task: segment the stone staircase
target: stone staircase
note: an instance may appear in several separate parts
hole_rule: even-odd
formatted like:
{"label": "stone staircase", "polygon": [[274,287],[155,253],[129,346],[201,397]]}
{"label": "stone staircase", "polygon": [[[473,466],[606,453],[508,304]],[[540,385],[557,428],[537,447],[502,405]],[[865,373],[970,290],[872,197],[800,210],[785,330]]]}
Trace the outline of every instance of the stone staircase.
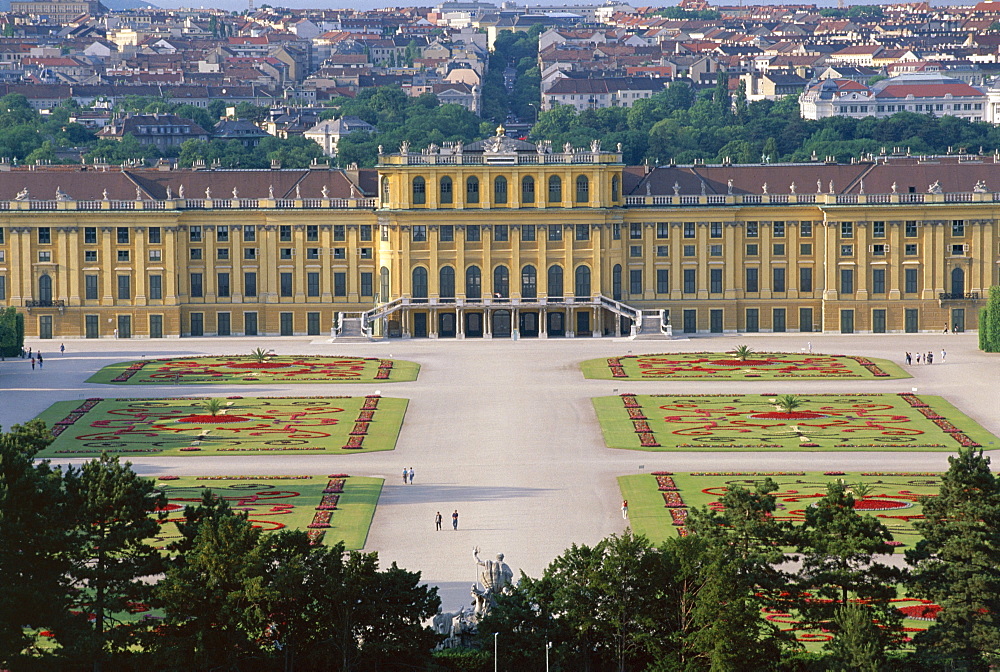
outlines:
{"label": "stone staircase", "polygon": [[332,340],[336,342],[370,342],[371,340],[365,333],[362,327],[362,317],[342,317],[339,333],[335,333]]}

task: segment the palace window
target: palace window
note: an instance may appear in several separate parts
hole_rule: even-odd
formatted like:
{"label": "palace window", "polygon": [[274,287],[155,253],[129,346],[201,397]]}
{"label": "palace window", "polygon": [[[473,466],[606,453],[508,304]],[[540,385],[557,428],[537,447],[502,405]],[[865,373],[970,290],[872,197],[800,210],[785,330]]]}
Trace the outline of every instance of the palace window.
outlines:
{"label": "palace window", "polygon": [[548,203],[561,203],[562,199],[562,188],[561,179],[557,176],[551,176],[548,181]]}
{"label": "palace window", "polygon": [[589,181],[587,177],[582,175],[577,177],[576,182],[576,203],[585,203],[589,201]]}
{"label": "palace window", "polygon": [[533,204],[535,201],[535,180],[531,177],[524,177],[521,182],[521,199],[522,203]]}
{"label": "palace window", "polygon": [[506,204],[508,200],[508,196],[507,192],[508,184],[506,178],[502,176],[499,176],[494,179],[494,203],[499,204]]}
{"label": "palace window", "polygon": [[422,205],[426,203],[426,183],[424,177],[415,177],[412,182],[412,201],[414,205]]}
{"label": "palace window", "polygon": [[439,182],[439,196],[441,204],[453,204],[453,182],[451,178],[446,176],[441,178]]}
{"label": "palace window", "polygon": [[466,182],[466,203],[471,204],[479,204],[479,180],[475,177],[469,177]]}

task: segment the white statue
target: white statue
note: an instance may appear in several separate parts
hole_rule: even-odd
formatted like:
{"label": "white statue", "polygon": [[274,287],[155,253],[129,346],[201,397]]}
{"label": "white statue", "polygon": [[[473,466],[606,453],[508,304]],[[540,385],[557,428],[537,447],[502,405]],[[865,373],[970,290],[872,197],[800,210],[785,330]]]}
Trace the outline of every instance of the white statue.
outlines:
{"label": "white statue", "polygon": [[938,179],[935,182],[928,186],[928,193],[933,194],[942,194],[943,190]]}
{"label": "white statue", "polygon": [[186,196],[184,196],[185,189],[183,184],[181,184],[179,188],[178,195],[178,197],[182,199]]}
{"label": "white statue", "polygon": [[103,191],[103,200],[105,201],[109,201],[108,194],[106,187]]}
{"label": "white statue", "polygon": [[700,187],[700,192],[701,196],[705,196],[706,194],[706,183],[702,180]]}
{"label": "white statue", "polygon": [[859,183],[859,194],[863,194],[865,193],[864,188],[864,182],[862,178]]}
{"label": "white statue", "polygon": [[501,553],[497,553],[496,560],[488,560],[484,561],[479,558],[479,549],[477,546],[474,550],[474,559],[481,569],[479,579],[484,588],[480,589],[474,584],[471,593],[475,601],[475,615],[481,618],[486,615],[494,604],[494,596],[499,593],[508,593],[512,587],[513,573],[509,566],[503,562],[505,556]]}
{"label": "white statue", "polygon": [[647,182],[646,185],[645,195],[648,196],[646,197],[651,196],[651,186],[649,182]]}
{"label": "white statue", "polygon": [[329,190],[327,186],[325,185],[324,184],[321,190],[322,198],[326,200],[329,196]]}
{"label": "white statue", "polygon": [[599,139],[594,139],[591,143],[591,152],[596,153],[600,152],[601,147],[601,143]]}
{"label": "white statue", "polygon": [[727,194],[729,195],[733,195],[733,182],[732,178],[729,178],[727,182]]}
{"label": "white statue", "polygon": [[410,146],[410,142],[407,140],[403,140],[400,146],[400,153],[406,156],[409,152]]}
{"label": "white statue", "polygon": [[767,193],[768,195],[768,186],[766,181],[765,181],[762,186],[762,193],[766,195]]}
{"label": "white statue", "polygon": [[169,184],[166,188],[166,200],[171,200],[172,198],[172,190]]}
{"label": "white statue", "polygon": [[72,200],[70,196],[64,192],[61,188],[57,186],[56,191],[56,201],[68,201]]}
{"label": "white statue", "polygon": [[796,192],[796,182],[792,181],[789,188],[790,189],[790,193],[794,195]]}
{"label": "white statue", "polygon": [[978,180],[974,188],[974,193],[986,193],[988,192],[986,184],[983,180]]}
{"label": "white statue", "polygon": [[272,183],[270,186],[269,184],[269,190],[268,194],[269,194],[268,198],[273,200],[274,198],[274,188]]}
{"label": "white statue", "polygon": [[834,193],[834,184],[833,180],[830,180],[829,183],[829,193],[832,194]]}
{"label": "white statue", "polygon": [[383,145],[379,144],[377,149],[379,157],[380,156],[384,154],[384,149]]}
{"label": "white statue", "polygon": [[896,194],[897,192],[897,183],[894,181],[891,186],[891,193]]}
{"label": "white statue", "polygon": [[212,196],[211,195],[211,188],[210,186],[206,188],[205,193],[205,197],[207,200],[211,200]]}
{"label": "white statue", "polygon": [[350,186],[350,198],[358,198],[358,192],[356,187],[353,183]]}
{"label": "white statue", "polygon": [[571,143],[567,141],[564,145],[564,153],[568,153],[566,154],[572,153],[573,149]]}
{"label": "white statue", "polygon": [[621,142],[618,142],[616,146],[616,149],[617,153],[622,153],[622,150],[623,146]]}
{"label": "white statue", "polygon": [[27,187],[23,188],[15,197],[14,201],[25,201],[29,200],[30,196],[29,191]]}
{"label": "white statue", "polygon": [[301,189],[299,184],[296,184],[295,191],[297,200],[301,200]]}
{"label": "white statue", "polygon": [[822,187],[821,180],[817,178],[817,194],[821,194],[822,192]]}
{"label": "white statue", "polygon": [[673,186],[673,191],[675,196],[679,195],[680,187],[679,183],[676,180]]}
{"label": "white statue", "polygon": [[234,186],[232,190],[232,198],[234,199],[238,199],[238,191],[237,187]]}
{"label": "white statue", "polygon": [[137,201],[142,200],[141,189],[137,185],[136,190],[136,195],[135,200]]}

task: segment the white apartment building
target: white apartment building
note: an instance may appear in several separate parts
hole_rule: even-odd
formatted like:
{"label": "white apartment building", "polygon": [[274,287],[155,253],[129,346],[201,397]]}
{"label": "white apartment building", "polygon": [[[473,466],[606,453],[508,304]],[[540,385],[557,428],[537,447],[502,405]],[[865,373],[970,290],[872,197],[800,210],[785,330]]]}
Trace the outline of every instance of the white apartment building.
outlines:
{"label": "white apartment building", "polygon": [[992,121],[986,93],[961,81],[935,73],[908,73],[880,81],[870,87],[855,81],[842,79],[828,79],[812,84],[799,97],[801,115],[807,119],[819,119],[836,116],[859,118],[872,116],[882,118],[904,111],[925,114],[957,116],[972,121]]}

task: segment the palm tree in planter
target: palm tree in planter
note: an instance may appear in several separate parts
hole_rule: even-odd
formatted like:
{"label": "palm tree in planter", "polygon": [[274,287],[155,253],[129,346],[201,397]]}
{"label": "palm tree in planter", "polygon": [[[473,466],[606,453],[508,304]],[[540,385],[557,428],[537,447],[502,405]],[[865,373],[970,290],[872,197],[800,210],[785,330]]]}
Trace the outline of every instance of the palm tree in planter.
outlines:
{"label": "palm tree in planter", "polygon": [[748,346],[744,345],[739,345],[734,351],[735,358],[740,362],[744,362],[750,358],[754,353],[753,349]]}
{"label": "palm tree in planter", "polygon": [[268,355],[268,351],[259,347],[251,351],[250,356],[253,361],[258,364],[266,362]]}
{"label": "palm tree in planter", "polygon": [[201,405],[207,414],[214,417],[219,415],[225,406],[225,402],[221,399],[217,398],[206,399]]}
{"label": "palm tree in planter", "polygon": [[780,395],[776,400],[776,405],[779,410],[785,413],[793,413],[799,408],[803,406],[804,402],[798,395],[788,394]]}

